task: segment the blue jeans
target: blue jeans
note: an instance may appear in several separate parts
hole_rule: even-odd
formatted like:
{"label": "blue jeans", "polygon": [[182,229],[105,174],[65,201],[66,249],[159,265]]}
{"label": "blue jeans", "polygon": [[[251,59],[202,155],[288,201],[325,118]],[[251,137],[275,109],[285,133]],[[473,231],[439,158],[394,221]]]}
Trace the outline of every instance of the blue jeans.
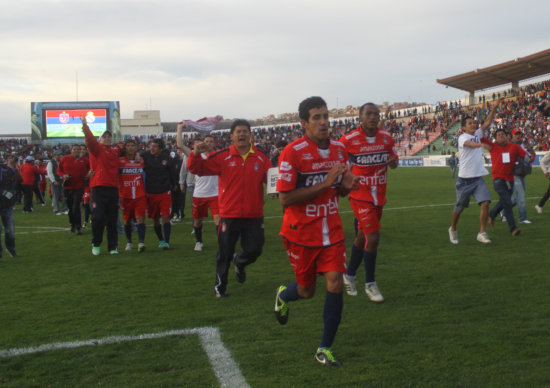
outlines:
{"label": "blue jeans", "polygon": [[493,181],[493,186],[495,191],[499,196],[499,201],[495,205],[489,212],[489,217],[494,218],[502,211],[507,221],[509,229],[511,233],[516,227],[513,211],[512,198],[513,188],[514,182],[501,179],[498,178]]}
{"label": "blue jeans", "polygon": [[[13,206],[12,208],[0,209],[0,217],[2,221],[0,225],[0,237],[2,231],[2,223],[5,228],[5,242],[6,248],[12,251],[15,249],[15,232],[14,215],[14,211]],[[0,240],[0,258],[2,255],[2,250],[1,237]]]}
{"label": "blue jeans", "polygon": [[527,220],[526,199],[526,190],[525,177],[521,176],[515,176],[514,179],[513,197],[513,201],[516,205],[518,210],[519,221],[521,222]]}

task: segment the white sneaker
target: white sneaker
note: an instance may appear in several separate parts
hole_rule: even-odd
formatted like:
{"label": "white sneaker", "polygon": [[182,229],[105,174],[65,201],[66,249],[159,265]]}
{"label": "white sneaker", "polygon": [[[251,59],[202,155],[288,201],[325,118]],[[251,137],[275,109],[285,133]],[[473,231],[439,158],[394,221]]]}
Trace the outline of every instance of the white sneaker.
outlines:
{"label": "white sneaker", "polygon": [[357,294],[356,281],[356,277],[354,276],[349,276],[346,274],[344,274],[343,277],[344,286],[347,294],[351,296],[356,296]]}
{"label": "white sneaker", "polygon": [[520,221],[520,223],[527,224],[531,224],[532,222],[530,220],[526,219],[527,220]]}
{"label": "white sneaker", "polygon": [[478,241],[484,244],[488,244],[492,242],[491,241],[488,236],[486,232],[482,232],[484,233],[478,233],[477,236],[477,241]]}
{"label": "white sneaker", "polygon": [[507,218],[504,216],[502,216],[501,221],[503,222],[507,222]]}
{"label": "white sneaker", "polygon": [[146,247],[144,243],[140,242],[139,244],[138,242],[138,252],[141,253],[145,251]]}
{"label": "white sneaker", "polygon": [[202,242],[198,242],[195,244],[194,251],[202,251],[203,249],[203,244]]}
{"label": "white sneaker", "polygon": [[543,208],[538,205],[535,205],[535,208],[538,214],[542,214],[543,210]]}
{"label": "white sneaker", "polygon": [[381,293],[380,292],[376,282],[372,282],[374,283],[365,283],[365,292],[371,301],[376,303],[380,303],[384,301],[384,299]]}
{"label": "white sneaker", "polygon": [[133,244],[131,243],[127,243],[125,249],[125,251],[131,251],[133,248]]}
{"label": "white sneaker", "polygon": [[456,231],[452,231],[450,226],[448,231],[449,233],[449,238],[451,243],[456,245],[457,244],[459,243],[458,236],[458,232]]}

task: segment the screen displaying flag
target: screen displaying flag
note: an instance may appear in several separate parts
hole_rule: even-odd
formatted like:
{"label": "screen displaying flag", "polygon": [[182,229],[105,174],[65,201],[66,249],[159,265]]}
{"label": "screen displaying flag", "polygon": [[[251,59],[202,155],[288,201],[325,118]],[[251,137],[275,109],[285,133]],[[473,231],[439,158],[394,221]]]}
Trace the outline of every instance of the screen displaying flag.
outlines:
{"label": "screen displaying flag", "polygon": [[107,109],[67,109],[63,110],[45,110],[46,134],[48,138],[57,137],[63,138],[72,137],[83,137],[81,116],[85,116],[90,129],[95,136],[100,136],[107,128]]}

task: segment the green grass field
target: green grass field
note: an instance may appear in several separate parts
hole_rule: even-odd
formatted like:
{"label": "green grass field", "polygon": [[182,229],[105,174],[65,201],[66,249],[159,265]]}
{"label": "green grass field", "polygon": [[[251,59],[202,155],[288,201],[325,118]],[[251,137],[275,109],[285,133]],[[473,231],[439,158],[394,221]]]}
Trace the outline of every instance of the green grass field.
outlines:
{"label": "green grass field", "polygon": [[[478,205],[473,204],[464,212],[458,226],[460,245],[450,245],[447,232],[454,200],[454,183],[447,168],[400,168],[390,172],[388,199],[383,218],[382,239],[378,255],[377,280],[386,301],[378,306],[368,301],[364,292],[355,297],[344,296],[344,315],[333,349],[343,368],[328,368],[317,363],[313,356],[321,337],[324,284],[320,278],[316,297],[291,304],[289,324],[279,326],[272,312],[276,286],[294,280],[280,236],[281,208],[277,200],[267,200],[265,211],[266,242],[263,255],[248,270],[247,283],[240,285],[230,276],[227,299],[218,300],[213,295],[215,244],[213,223],[205,224],[205,250],[193,252],[194,238],[188,217],[173,227],[170,251],[159,251],[152,228],[147,228],[147,252],[124,252],[125,238],[120,236],[120,255],[91,256],[90,229],[82,236],[70,235],[66,216],[53,216],[50,206],[36,208],[36,213],[22,215],[21,206],[16,207],[17,248],[20,258],[0,258],[0,387],[219,387],[217,372],[226,386],[282,387],[535,387],[550,386],[550,339],[548,333],[550,290],[549,243],[550,207],[540,216],[532,208],[549,183],[537,168],[527,179],[528,212],[532,225],[521,225],[522,235],[512,238],[503,222],[488,231],[493,243],[485,247],[476,241],[479,219]],[[209,360],[206,334],[176,334],[147,338],[138,336],[193,328],[217,329],[233,364],[223,357],[216,368]],[[348,253],[353,235],[353,219],[347,199],[342,199],[340,208],[348,239]],[[18,355],[22,348],[45,346],[42,351]],[[71,343],[75,347],[58,349],[54,343]],[[97,340],[95,344],[77,347],[79,341]],[[240,384],[231,379],[235,374],[244,378]]]}

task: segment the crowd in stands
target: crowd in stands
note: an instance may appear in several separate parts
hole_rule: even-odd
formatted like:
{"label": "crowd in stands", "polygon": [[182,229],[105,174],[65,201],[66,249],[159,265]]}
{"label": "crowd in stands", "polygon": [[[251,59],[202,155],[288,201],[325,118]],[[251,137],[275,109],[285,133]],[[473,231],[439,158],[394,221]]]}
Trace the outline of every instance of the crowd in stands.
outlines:
{"label": "crowd in stands", "polygon": [[[543,101],[550,97],[550,80],[521,87],[517,92],[507,91],[480,96],[478,105],[464,106],[461,101],[437,103],[432,110],[423,107],[409,109],[404,114],[387,111],[384,125],[394,138],[400,156],[411,156],[414,149],[425,147],[436,138],[440,137],[444,145],[442,149],[432,149],[433,153],[448,154],[456,149],[457,141],[460,131],[449,135],[448,129],[464,115],[475,117],[479,123],[486,117],[493,101],[501,97],[506,97],[502,108],[496,115],[497,128],[504,127],[508,133],[518,128],[524,131],[527,139],[535,151],[550,151],[550,118],[542,112],[540,106]],[[40,145],[28,143],[26,139],[0,139],[0,158],[10,155],[17,159],[17,164],[21,165],[27,156],[33,156],[39,164],[44,164],[57,150],[64,155],[70,153],[70,145],[64,144],[44,147]],[[277,144],[283,142],[289,143],[303,134],[303,129],[299,123],[257,127],[252,129],[254,142],[272,157],[278,153]],[[344,134],[356,128],[359,124],[358,117],[335,119],[331,121],[331,138],[338,139]],[[217,131],[215,149],[220,149],[230,145],[229,133],[223,131]],[[163,134],[167,150],[177,152],[176,136],[171,134]],[[192,132],[183,132],[183,141],[191,146],[195,139],[202,138],[203,134]],[[140,149],[145,149],[154,136],[133,137]]]}

